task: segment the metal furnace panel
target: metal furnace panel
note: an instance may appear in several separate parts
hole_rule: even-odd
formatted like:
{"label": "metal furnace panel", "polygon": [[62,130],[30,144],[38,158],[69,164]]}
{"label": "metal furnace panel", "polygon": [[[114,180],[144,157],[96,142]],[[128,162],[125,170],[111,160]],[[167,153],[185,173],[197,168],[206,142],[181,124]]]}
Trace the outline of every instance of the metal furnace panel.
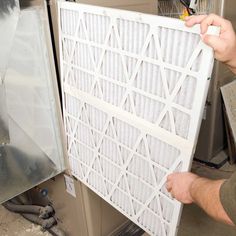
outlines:
{"label": "metal furnace panel", "polygon": [[[64,158],[64,145],[63,141],[61,113],[53,58],[50,44],[51,40],[49,32],[48,19],[44,1],[41,1],[42,5],[35,7],[29,7],[20,10],[19,17],[13,39],[12,48],[9,59],[3,79],[2,90],[6,104],[6,108],[4,112],[9,129],[9,138],[8,142],[0,142],[0,203],[5,201],[19,194],[60,173],[65,169]],[[10,26],[15,25],[14,20]],[[7,48],[11,45],[5,45]]]}

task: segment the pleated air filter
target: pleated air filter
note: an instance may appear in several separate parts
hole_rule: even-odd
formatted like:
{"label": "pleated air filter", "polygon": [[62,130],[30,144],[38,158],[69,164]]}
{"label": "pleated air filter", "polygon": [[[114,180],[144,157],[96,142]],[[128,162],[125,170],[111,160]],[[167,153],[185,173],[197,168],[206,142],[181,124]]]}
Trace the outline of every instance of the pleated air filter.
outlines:
{"label": "pleated air filter", "polygon": [[201,42],[200,35],[200,27],[186,28],[183,22],[177,20],[131,12],[97,7],[74,3],[62,2],[59,6],[60,23],[61,59],[64,117],[68,146],[68,153],[73,175],[121,212],[151,235],[162,236],[172,236],[176,233],[181,210],[181,204],[171,197],[165,187],[166,178],[168,174],[178,171],[187,171],[190,166],[197,138],[209,83],[209,78],[213,63],[213,51]]}

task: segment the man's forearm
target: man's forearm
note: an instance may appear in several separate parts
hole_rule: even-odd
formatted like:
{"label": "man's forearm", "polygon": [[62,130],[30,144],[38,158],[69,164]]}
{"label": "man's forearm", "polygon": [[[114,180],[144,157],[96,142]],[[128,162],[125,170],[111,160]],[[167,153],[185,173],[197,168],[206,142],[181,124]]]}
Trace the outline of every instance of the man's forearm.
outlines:
{"label": "man's forearm", "polygon": [[219,221],[232,225],[234,225],[226,213],[221,203],[220,198],[220,190],[222,183],[223,185],[224,180],[213,181],[208,179],[202,178],[197,178],[192,184],[191,186],[190,193],[194,202],[198,205],[204,210],[205,210],[207,214]]}

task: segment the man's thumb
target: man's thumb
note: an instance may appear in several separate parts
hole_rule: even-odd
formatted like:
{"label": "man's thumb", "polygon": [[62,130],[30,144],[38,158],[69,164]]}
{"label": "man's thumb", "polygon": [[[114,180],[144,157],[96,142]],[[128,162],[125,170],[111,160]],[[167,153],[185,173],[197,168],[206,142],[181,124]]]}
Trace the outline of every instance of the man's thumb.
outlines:
{"label": "man's thumb", "polygon": [[208,35],[206,34],[202,36],[202,39],[205,44],[206,42],[206,44],[214,49],[214,51],[222,51],[222,47],[224,44],[223,45],[222,41],[219,36]]}

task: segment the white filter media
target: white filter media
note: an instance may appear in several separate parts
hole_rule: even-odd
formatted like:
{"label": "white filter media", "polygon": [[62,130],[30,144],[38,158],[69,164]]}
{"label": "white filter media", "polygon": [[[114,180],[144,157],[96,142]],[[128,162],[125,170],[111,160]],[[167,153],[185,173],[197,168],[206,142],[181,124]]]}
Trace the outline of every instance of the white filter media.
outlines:
{"label": "white filter media", "polygon": [[[63,103],[65,127],[67,138],[69,160],[73,175],[151,235],[160,236],[172,236],[176,234],[181,212],[181,204],[171,197],[165,187],[166,179],[168,174],[179,171],[189,171],[199,130],[213,63],[213,51],[200,40],[200,27],[186,28],[181,21],[157,16],[66,2],[60,2],[59,7],[61,66],[61,81],[63,93]],[[211,33],[215,33],[216,28],[211,27]]]}

